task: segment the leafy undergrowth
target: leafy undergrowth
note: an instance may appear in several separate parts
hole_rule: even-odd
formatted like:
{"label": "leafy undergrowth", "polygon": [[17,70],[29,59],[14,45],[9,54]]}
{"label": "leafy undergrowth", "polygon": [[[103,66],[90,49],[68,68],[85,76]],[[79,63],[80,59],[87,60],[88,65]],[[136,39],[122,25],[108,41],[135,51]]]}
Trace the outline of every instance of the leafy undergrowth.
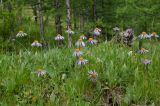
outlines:
{"label": "leafy undergrowth", "polygon": [[[36,52],[21,52],[18,54],[7,55],[1,54],[0,67],[0,104],[4,106],[12,105],[35,105],[42,106],[40,105],[53,106],[110,106],[114,105],[116,106],[120,105],[123,106],[134,105],[132,106],[141,105],[139,106],[147,105],[151,105],[155,106],[160,105],[160,64],[160,57],[159,53],[160,51],[160,47],[150,44],[147,46],[150,52],[145,54],[138,54],[136,47],[129,48],[124,46],[116,45],[108,42],[99,45],[92,48],[85,48],[81,50],[84,52],[84,58],[88,60],[87,64],[80,66],[76,64],[76,57],[73,56],[74,49],[59,49],[57,48],[46,51]],[[89,78],[88,73],[89,70],[95,70],[98,74],[97,82],[93,83]],[[44,69],[48,72],[43,76],[37,76],[36,71],[38,68]],[[146,67],[142,62],[143,59],[149,59],[153,61]],[[134,55],[130,56],[127,54],[131,50],[135,51]]]}

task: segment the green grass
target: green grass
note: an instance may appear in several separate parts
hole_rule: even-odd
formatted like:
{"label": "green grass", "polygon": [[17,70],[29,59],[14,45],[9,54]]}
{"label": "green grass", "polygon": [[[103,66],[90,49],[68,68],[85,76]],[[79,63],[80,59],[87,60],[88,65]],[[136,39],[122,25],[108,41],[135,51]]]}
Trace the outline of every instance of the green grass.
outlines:
{"label": "green grass", "polygon": [[[160,77],[159,55],[160,47],[157,46],[157,44],[147,44],[146,47],[151,51],[143,55],[136,53],[136,46],[131,48],[107,42],[91,48],[86,48],[82,49],[84,56],[90,62],[82,66],[75,65],[76,57],[72,56],[74,49],[67,49],[63,48],[59,49],[58,48],[50,49],[47,51],[22,51],[18,54],[0,54],[0,88],[1,88],[0,92],[1,96],[0,99],[0,103],[2,106],[25,105],[35,105],[42,106],[40,105],[53,106],[99,106],[105,103],[107,103],[110,97],[113,101],[108,103],[118,103],[119,105],[126,106],[134,104],[141,105],[151,105],[151,104],[156,106],[160,105]],[[88,71],[95,69],[98,74],[98,78],[95,86],[88,78]],[[35,72],[40,68],[47,70],[47,75],[40,77],[38,77]],[[141,60],[146,58],[152,60],[152,63],[149,65],[147,71],[141,61]],[[127,53],[131,50],[135,51],[136,56],[128,56]],[[62,80],[62,76],[66,75],[65,79]],[[87,54],[89,50],[92,54]]]}

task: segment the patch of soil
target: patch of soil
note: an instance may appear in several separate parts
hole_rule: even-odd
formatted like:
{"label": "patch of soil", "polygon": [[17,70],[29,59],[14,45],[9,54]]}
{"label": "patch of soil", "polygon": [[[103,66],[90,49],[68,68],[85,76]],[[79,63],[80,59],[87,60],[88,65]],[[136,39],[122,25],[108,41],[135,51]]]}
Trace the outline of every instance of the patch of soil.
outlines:
{"label": "patch of soil", "polygon": [[103,94],[102,92],[103,97],[102,102],[102,106],[121,106],[122,97],[124,93],[124,89],[123,91],[122,87],[116,87],[112,88],[106,87],[103,89]]}

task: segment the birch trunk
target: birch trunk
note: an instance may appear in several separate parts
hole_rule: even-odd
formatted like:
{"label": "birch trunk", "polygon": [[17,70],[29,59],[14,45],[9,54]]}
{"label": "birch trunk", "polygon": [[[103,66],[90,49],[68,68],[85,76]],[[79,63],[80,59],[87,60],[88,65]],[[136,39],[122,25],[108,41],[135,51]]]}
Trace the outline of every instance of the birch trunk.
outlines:
{"label": "birch trunk", "polygon": [[[71,11],[70,4],[70,0],[66,0],[67,12],[67,29],[70,29],[71,27]],[[72,38],[70,34],[68,34],[68,48],[71,48],[72,46]]]}

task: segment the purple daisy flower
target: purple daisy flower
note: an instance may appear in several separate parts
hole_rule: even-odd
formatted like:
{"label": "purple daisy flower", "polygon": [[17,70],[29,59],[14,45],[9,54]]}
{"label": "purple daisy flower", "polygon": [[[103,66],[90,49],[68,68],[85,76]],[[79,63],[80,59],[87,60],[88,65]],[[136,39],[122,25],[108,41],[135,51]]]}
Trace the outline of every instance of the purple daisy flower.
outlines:
{"label": "purple daisy flower", "polygon": [[87,63],[89,61],[87,60],[82,57],[81,56],[77,62],[78,65],[82,65]]}
{"label": "purple daisy flower", "polygon": [[143,54],[148,52],[150,51],[144,48],[141,48],[139,51],[140,54]]}
{"label": "purple daisy flower", "polygon": [[97,44],[97,40],[93,39],[94,38],[89,38],[88,42],[92,44]]}
{"label": "purple daisy flower", "polygon": [[101,29],[97,28],[95,28],[93,32],[95,34],[93,35],[99,36],[101,33]]}
{"label": "purple daisy flower", "polygon": [[81,34],[80,39],[84,40],[88,38],[84,35],[82,35]]}
{"label": "purple daisy flower", "polygon": [[151,64],[151,60],[146,59],[141,62],[145,65],[147,65]]}
{"label": "purple daisy flower", "polygon": [[81,47],[85,47],[87,45],[82,41],[84,40],[80,39],[76,42],[76,46]]}
{"label": "purple daisy flower", "polygon": [[97,80],[98,75],[96,71],[95,70],[91,70],[88,72],[89,78],[92,82],[96,82]]}
{"label": "purple daisy flower", "polygon": [[77,50],[76,48],[73,54],[75,56],[81,56],[83,54],[78,47]]}
{"label": "purple daisy flower", "polygon": [[38,76],[39,77],[40,76],[44,76],[46,74],[46,70],[38,69],[36,73]]}

